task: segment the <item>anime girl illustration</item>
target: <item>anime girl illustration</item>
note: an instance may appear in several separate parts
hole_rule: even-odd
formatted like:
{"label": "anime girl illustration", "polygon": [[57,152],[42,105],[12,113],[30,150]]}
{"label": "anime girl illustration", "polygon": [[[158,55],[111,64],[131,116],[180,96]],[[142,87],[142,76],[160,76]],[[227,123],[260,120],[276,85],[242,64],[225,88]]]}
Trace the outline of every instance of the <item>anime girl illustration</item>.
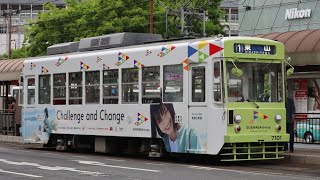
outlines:
{"label": "anime girl illustration", "polygon": [[152,133],[152,137],[156,137],[156,133],[157,134],[162,137],[166,148],[167,152],[179,152],[186,153],[188,149],[196,150],[201,149],[201,145],[198,137],[194,130],[186,127],[175,122],[175,113],[174,108],[172,103],[161,103],[159,104],[154,104],[150,105],[151,123],[152,129],[153,129]]}

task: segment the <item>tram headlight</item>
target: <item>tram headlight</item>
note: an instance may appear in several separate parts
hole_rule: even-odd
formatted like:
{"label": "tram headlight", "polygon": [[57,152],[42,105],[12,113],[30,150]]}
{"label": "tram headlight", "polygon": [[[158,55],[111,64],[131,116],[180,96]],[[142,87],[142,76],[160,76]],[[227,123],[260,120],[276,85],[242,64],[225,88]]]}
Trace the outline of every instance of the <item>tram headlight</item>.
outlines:
{"label": "tram headlight", "polygon": [[278,124],[282,119],[282,116],[278,114],[278,115],[275,116],[275,120]]}
{"label": "tram headlight", "polygon": [[276,125],[275,129],[276,129],[277,132],[281,131],[281,129],[282,129],[280,125]]}
{"label": "tram headlight", "polygon": [[242,119],[241,115],[237,114],[234,116],[234,120],[236,123],[240,123]]}
{"label": "tram headlight", "polygon": [[236,134],[237,133],[241,131],[241,127],[240,126],[236,126],[235,129]]}

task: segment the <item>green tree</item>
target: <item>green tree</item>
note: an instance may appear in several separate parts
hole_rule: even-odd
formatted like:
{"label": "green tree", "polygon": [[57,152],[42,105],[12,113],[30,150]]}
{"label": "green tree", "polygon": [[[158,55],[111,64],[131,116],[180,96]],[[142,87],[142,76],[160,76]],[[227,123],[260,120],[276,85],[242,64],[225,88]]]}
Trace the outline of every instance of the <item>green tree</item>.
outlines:
{"label": "green tree", "polygon": [[[46,11],[39,14],[37,19],[30,22],[25,28],[26,32],[25,37],[25,44],[29,44],[19,49],[12,52],[12,58],[16,57],[37,56],[46,54],[47,47],[56,44],[66,42],[78,41],[82,38],[90,37],[119,32],[149,32],[149,0],[66,0],[67,8],[59,9],[52,4],[45,4]],[[209,15],[208,21],[206,23],[206,31],[209,35],[221,33],[222,29],[219,20],[223,15],[219,8],[220,0],[211,0],[204,2],[201,0],[191,0],[190,6],[199,8],[206,11]],[[154,0],[154,33],[158,33],[164,36],[166,32],[165,25],[165,13],[167,8],[173,9],[177,9],[185,2],[182,0]],[[180,35],[179,28],[174,24],[176,23],[173,19],[169,19],[169,31],[172,37],[176,37]],[[197,21],[192,23],[197,32],[201,32],[202,22]]]}

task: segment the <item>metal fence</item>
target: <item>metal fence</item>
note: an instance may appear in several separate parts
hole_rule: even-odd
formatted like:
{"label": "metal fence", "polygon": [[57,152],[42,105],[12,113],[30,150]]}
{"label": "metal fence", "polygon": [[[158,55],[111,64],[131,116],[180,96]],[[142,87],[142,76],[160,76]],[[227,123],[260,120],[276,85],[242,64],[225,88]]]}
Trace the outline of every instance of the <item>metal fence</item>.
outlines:
{"label": "metal fence", "polygon": [[294,126],[295,142],[302,143],[320,143],[320,113],[297,113],[295,117]]}
{"label": "metal fence", "polygon": [[14,114],[13,112],[9,112],[9,110],[0,110],[0,135],[15,135],[15,131]]}

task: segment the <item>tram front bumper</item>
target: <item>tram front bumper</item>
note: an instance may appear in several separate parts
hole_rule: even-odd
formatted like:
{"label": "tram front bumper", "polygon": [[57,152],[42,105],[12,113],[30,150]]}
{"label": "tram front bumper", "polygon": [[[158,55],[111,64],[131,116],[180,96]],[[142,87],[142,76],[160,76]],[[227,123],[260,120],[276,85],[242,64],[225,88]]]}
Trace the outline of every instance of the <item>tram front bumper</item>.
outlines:
{"label": "tram front bumper", "polygon": [[288,142],[289,140],[289,134],[261,134],[243,135],[238,134],[234,135],[225,135],[224,138],[224,142],[227,143],[239,143],[256,142]]}

